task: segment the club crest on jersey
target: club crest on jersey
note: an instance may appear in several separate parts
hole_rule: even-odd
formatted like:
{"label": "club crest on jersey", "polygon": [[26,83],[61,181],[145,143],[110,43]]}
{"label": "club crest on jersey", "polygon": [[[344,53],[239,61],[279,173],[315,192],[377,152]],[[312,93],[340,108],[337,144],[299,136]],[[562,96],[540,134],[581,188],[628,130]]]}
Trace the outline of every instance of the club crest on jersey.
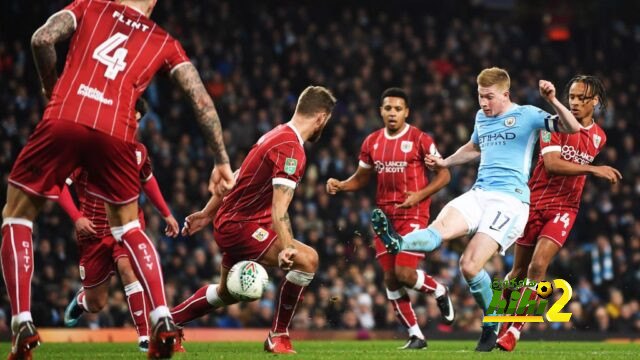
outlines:
{"label": "club crest on jersey", "polygon": [[413,142],[411,141],[402,141],[401,144],[401,151],[405,153],[407,153],[411,151],[413,147]]}
{"label": "club crest on jersey", "polygon": [[505,123],[504,121],[505,126],[510,127],[514,126],[516,122],[516,118],[514,117],[507,117],[509,118],[505,119]]}
{"label": "club crest on jersey", "polygon": [[284,170],[286,174],[292,175],[295,173],[297,166],[297,159],[291,158],[286,158],[285,161]]}
{"label": "club crest on jersey", "polygon": [[376,143],[373,145],[373,149],[376,150],[377,150],[378,146],[378,143]]}
{"label": "club crest on jersey", "polygon": [[252,235],[253,238],[260,242],[266,240],[269,234],[268,231],[262,228],[257,228]]}
{"label": "club crest on jersey", "polygon": [[551,133],[547,131],[542,131],[542,141],[546,143],[549,143],[551,140]]}
{"label": "club crest on jersey", "polygon": [[602,137],[594,133],[593,138],[593,143],[596,149],[597,148],[598,148],[601,142]]}
{"label": "club crest on jersey", "polygon": [[135,151],[137,164],[140,165],[142,161],[142,152],[137,150]]}

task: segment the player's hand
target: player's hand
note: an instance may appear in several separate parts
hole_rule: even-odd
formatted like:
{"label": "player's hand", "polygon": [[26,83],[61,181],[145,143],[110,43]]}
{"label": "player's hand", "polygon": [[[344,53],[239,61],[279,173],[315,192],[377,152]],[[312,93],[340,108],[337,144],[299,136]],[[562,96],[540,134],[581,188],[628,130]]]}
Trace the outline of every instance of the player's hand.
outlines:
{"label": "player's hand", "polygon": [[188,216],[185,220],[184,225],[182,231],[182,236],[188,236],[192,235],[196,233],[211,223],[214,220],[205,213],[201,211],[192,214]]}
{"label": "player's hand", "polygon": [[75,229],[77,234],[85,236],[94,235],[98,234],[97,233],[95,229],[95,225],[86,217],[80,217],[75,223]]}
{"label": "player's hand", "polygon": [[293,260],[298,251],[297,249],[290,247],[288,247],[284,249],[278,254],[278,265],[281,269],[286,270],[290,270],[293,265],[294,261]]}
{"label": "player's hand", "polygon": [[180,231],[178,222],[177,221],[172,214],[168,216],[164,218],[164,219],[167,224],[166,228],[165,229],[165,234],[170,237],[174,238],[178,235]]}
{"label": "player's hand", "polygon": [[548,101],[552,101],[556,96],[556,91],[555,87],[551,82],[544,80],[540,80],[539,83],[539,90],[541,95],[544,99]]}
{"label": "player's hand", "polygon": [[212,171],[209,184],[208,190],[213,194],[218,195],[222,197],[228,193],[232,189],[235,184],[235,180],[229,164],[222,164],[220,165],[216,165]]}
{"label": "player's hand", "polygon": [[403,203],[395,205],[396,208],[407,209],[416,206],[419,202],[423,200],[421,195],[417,192],[406,191],[405,194],[407,197]]}
{"label": "player's hand", "polygon": [[326,188],[327,193],[334,195],[338,192],[341,191],[340,181],[336,179],[330,177],[327,181]]}
{"label": "player's hand", "polygon": [[431,170],[436,171],[434,170],[439,170],[443,168],[447,168],[443,158],[442,157],[434,155],[428,154],[424,159],[425,165]]}
{"label": "player's hand", "polygon": [[608,166],[594,166],[593,169],[593,174],[594,176],[608,180],[611,184],[615,184],[622,179],[621,173],[616,169],[612,167]]}

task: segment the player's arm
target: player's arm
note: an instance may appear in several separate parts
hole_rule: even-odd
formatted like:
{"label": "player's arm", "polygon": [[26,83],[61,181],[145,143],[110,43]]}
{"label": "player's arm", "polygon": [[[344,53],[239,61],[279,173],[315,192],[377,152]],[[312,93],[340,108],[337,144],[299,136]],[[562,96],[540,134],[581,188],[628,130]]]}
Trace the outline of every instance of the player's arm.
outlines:
{"label": "player's arm", "polygon": [[204,208],[201,210],[188,216],[185,220],[184,225],[182,231],[182,236],[188,236],[192,235],[196,233],[206,226],[212,223],[218,210],[222,203],[223,198],[217,194],[213,194]]}
{"label": "player's arm", "polygon": [[49,100],[58,77],[56,68],[57,58],[55,44],[69,38],[75,30],[76,23],[72,14],[68,11],[61,11],[50,17],[45,24],[38,29],[32,36],[31,43],[34,60],[41,82],[44,94]]}
{"label": "player's arm", "polygon": [[294,245],[294,239],[290,219],[288,213],[288,207],[294,195],[294,188],[281,184],[273,184],[272,209],[272,217],[273,229],[276,233],[283,249],[278,256],[279,266],[285,270],[289,270],[293,264],[293,258],[297,252]]}
{"label": "player's arm", "polygon": [[233,187],[234,183],[233,177],[223,139],[221,123],[213,102],[203,84],[196,68],[191,63],[187,63],[177,67],[171,72],[171,76],[188,97],[195,112],[198,123],[208,144],[212,148],[214,155],[215,167],[212,174],[212,182],[214,186],[220,185],[216,191],[219,195],[223,195]]}
{"label": "player's arm", "polygon": [[178,235],[179,231],[179,226],[175,218],[171,213],[167,204],[160,190],[159,186],[155,177],[152,174],[149,178],[142,182],[142,189],[156,209],[161,213],[167,225],[165,232],[167,236],[174,237]]}
{"label": "player's arm", "polygon": [[441,157],[429,154],[425,158],[425,163],[429,169],[431,169],[435,171],[442,168],[449,168],[449,167],[467,163],[477,158],[481,155],[480,147],[474,141],[470,141],[461,147],[453,154],[445,159],[442,159]]}
{"label": "player's arm", "polygon": [[577,119],[573,115],[570,110],[565,107],[556,97],[556,91],[555,87],[551,82],[544,80],[539,80],[539,90],[542,97],[551,105],[558,116],[557,129],[552,129],[555,131],[559,131],[563,133],[575,133],[580,131],[581,126]]}
{"label": "player's arm", "polygon": [[332,178],[328,179],[326,187],[326,190],[329,194],[334,195],[341,191],[356,191],[364,187],[369,183],[373,169],[360,166],[358,166],[356,172],[350,177],[346,180],[342,181]]}
{"label": "player's arm", "polygon": [[617,183],[622,177],[621,173],[615,168],[608,166],[598,166],[578,164],[562,159],[560,151],[552,151],[543,154],[543,160],[545,168],[548,174],[552,175],[563,176],[593,175],[607,180],[613,184]]}
{"label": "player's arm", "polygon": [[83,235],[95,235],[96,233],[94,224],[86,217],[83,214],[76,206],[72,197],[70,191],[68,184],[65,184],[60,194],[58,199],[58,203],[61,207],[70,217],[74,223],[75,229],[78,234]]}

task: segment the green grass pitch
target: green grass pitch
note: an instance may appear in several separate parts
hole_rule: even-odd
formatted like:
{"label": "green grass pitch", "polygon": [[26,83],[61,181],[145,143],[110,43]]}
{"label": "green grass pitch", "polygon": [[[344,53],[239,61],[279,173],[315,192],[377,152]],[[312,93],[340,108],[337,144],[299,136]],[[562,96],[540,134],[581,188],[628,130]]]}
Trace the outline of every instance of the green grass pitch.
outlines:
{"label": "green grass pitch", "polygon": [[[619,344],[599,342],[543,342],[521,341],[515,351],[511,353],[502,352],[497,349],[490,353],[474,353],[475,341],[430,341],[428,350],[406,351],[396,350],[396,347],[402,345],[403,341],[294,341],[294,346],[299,353],[291,358],[310,359],[347,359],[351,360],[362,359],[523,359],[545,360],[558,359],[584,360],[589,359],[640,359],[640,344]],[[33,359],[145,359],[144,354],[138,352],[135,344],[111,343],[87,343],[69,344],[49,343],[37,348]],[[187,354],[175,354],[174,359],[273,359],[276,355],[264,353],[262,349],[262,343],[245,342],[235,343],[223,342],[207,343],[185,342]],[[10,344],[2,342],[0,356],[6,356]]]}

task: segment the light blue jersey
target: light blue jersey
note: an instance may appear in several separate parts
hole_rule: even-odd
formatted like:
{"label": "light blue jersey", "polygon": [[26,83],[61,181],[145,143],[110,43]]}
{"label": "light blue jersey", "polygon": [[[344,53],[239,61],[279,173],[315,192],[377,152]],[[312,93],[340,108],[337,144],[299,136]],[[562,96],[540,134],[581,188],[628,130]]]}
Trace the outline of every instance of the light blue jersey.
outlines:
{"label": "light blue jersey", "polygon": [[539,130],[544,129],[551,132],[558,131],[558,120],[557,115],[552,116],[545,111],[534,106],[513,104],[506,112],[496,117],[486,117],[481,109],[476,115],[474,129],[471,140],[481,148],[481,158],[476,182],[473,188],[480,188],[486,191],[496,191],[510,195],[528,204],[530,200],[530,193],[528,185],[533,150],[538,138]]}

